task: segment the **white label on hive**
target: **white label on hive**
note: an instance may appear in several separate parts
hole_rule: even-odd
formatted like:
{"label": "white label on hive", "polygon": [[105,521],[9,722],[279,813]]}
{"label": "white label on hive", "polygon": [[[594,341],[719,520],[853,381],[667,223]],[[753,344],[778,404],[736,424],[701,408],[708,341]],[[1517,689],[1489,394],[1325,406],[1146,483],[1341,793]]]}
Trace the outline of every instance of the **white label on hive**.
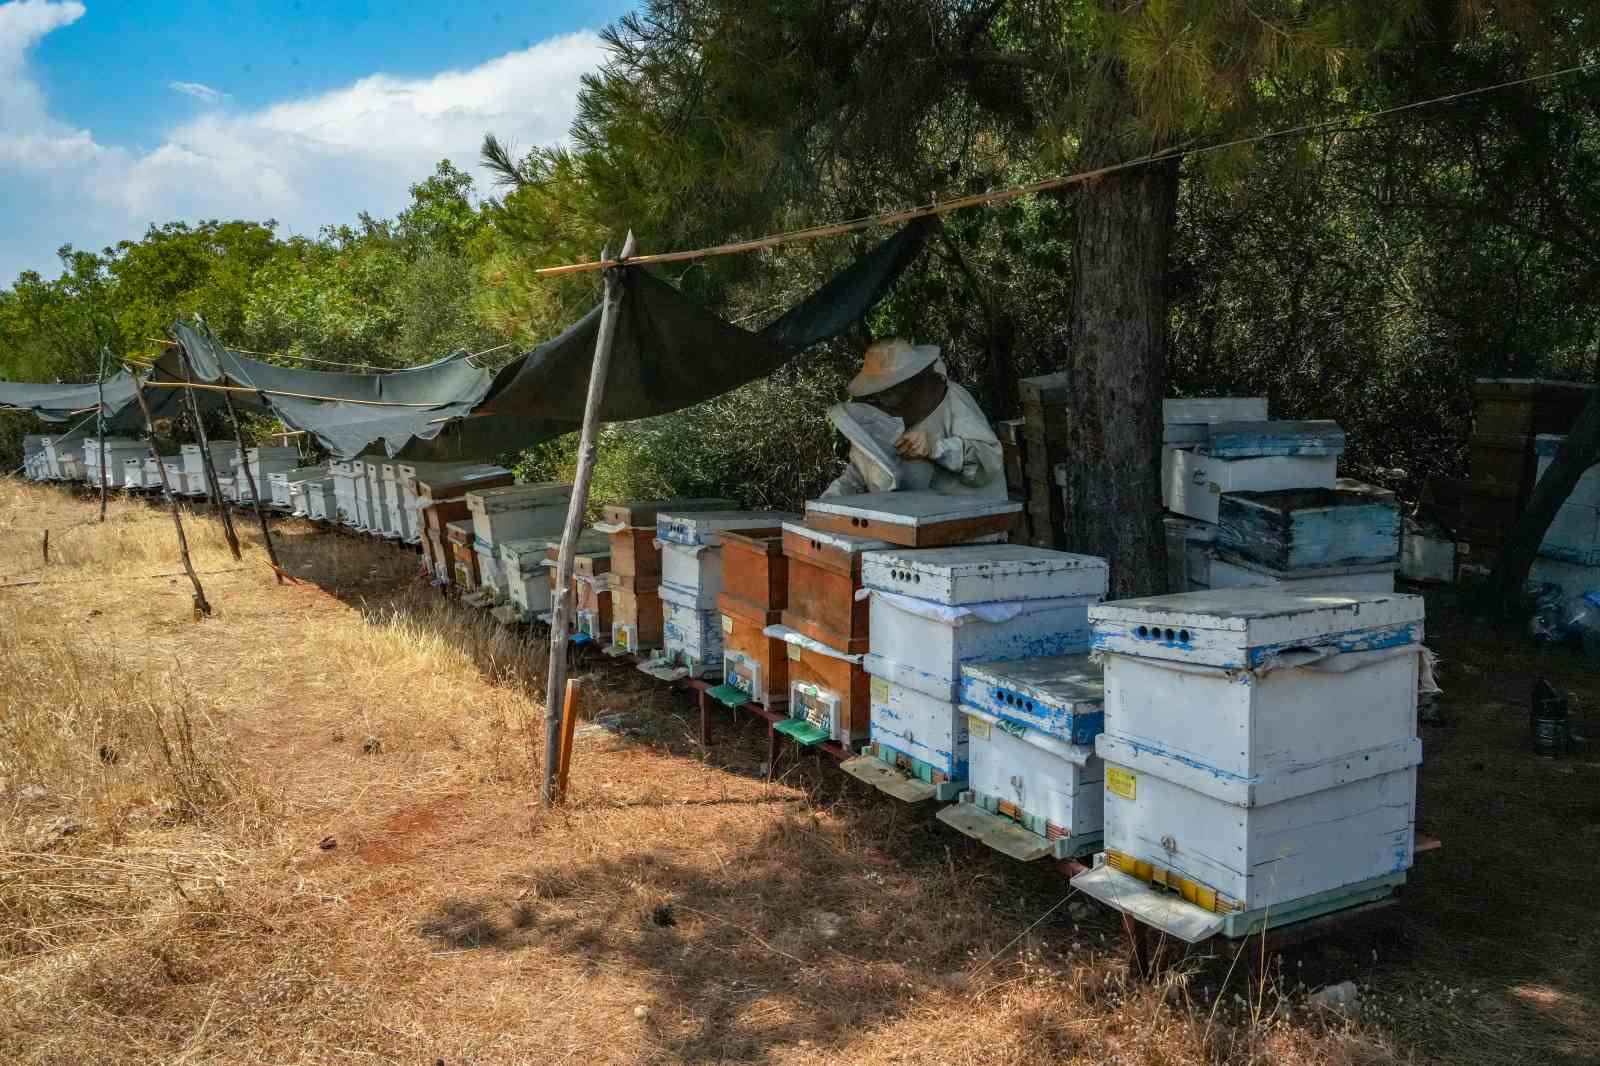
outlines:
{"label": "white label on hive", "polygon": [[721,616],[721,623],[722,631],[726,634],[732,634],[734,626],[732,617],[725,614]]}
{"label": "white label on hive", "polygon": [[786,643],[787,656],[791,660],[799,660],[801,656],[801,646],[796,643]]}

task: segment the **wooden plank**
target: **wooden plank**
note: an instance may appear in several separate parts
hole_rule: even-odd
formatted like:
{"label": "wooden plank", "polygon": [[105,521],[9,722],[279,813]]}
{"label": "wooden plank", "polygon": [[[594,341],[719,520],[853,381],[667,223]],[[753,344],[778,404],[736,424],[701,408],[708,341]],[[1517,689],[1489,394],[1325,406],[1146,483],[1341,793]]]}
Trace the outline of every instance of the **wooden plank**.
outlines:
{"label": "wooden plank", "polygon": [[784,553],[784,532],[781,526],[722,532],[722,594],[741,604],[740,613],[753,616],[782,610],[786,602],[788,582],[788,563]]}

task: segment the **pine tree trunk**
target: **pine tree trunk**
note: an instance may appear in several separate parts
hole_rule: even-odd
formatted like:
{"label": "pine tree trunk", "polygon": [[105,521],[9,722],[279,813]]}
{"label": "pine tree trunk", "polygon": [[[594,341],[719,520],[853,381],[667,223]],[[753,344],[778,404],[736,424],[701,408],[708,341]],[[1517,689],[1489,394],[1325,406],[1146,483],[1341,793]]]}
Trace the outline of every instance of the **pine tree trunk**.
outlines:
{"label": "pine tree trunk", "polygon": [[[1073,388],[1064,492],[1067,549],[1107,558],[1111,572],[1111,599],[1168,591],[1161,499],[1161,403],[1166,393],[1168,345],[1167,268],[1175,220],[1178,180],[1175,160],[1120,172],[1084,185],[1076,202],[1069,363]],[[1121,134],[1134,105],[1124,83],[1113,74],[1105,101],[1088,120],[1083,163],[1091,167],[1117,162],[1150,150],[1127,145]]]}

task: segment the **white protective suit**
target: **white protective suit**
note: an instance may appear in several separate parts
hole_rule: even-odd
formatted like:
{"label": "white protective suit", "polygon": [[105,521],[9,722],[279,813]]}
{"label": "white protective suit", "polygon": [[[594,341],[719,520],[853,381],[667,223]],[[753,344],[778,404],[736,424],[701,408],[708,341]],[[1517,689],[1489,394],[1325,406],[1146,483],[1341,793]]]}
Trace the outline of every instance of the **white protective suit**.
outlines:
{"label": "white protective suit", "polygon": [[[953,495],[1005,499],[1007,494],[1001,445],[972,395],[959,384],[947,380],[944,400],[924,419],[906,430],[927,432],[934,442],[930,459],[906,461],[900,489],[924,489]],[[852,446],[848,465],[824,492],[824,496],[852,495],[873,491],[867,472],[873,469],[871,461]]]}

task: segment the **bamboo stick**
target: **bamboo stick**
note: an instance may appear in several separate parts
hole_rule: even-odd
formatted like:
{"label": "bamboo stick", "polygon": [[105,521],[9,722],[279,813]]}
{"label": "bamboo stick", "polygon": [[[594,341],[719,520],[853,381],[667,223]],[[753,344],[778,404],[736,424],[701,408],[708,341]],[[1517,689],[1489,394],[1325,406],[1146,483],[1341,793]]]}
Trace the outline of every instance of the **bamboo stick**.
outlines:
{"label": "bamboo stick", "polygon": [[[405,402],[348,398],[256,387],[231,386],[201,383],[194,383],[192,387],[201,390],[232,392],[243,392],[342,403],[390,407],[435,408],[442,405],[428,402]],[[167,382],[145,381],[145,387],[171,388],[190,387],[181,382]]]}
{"label": "bamboo stick", "polygon": [[174,522],[184,568],[193,584],[195,609],[198,615],[210,616],[211,609],[198,576],[192,565],[176,495],[172,491],[160,452],[154,422],[145,398],[142,385],[134,374],[134,387],[135,395],[145,419],[147,430],[150,436],[150,451],[161,477],[162,487]]}
{"label": "bamboo stick", "polygon": [[[544,780],[540,798],[545,808],[553,805],[557,798],[557,763],[561,740],[561,714],[557,696],[565,690],[571,589],[577,543],[584,517],[596,463],[599,417],[623,293],[617,271],[605,273],[605,292],[581,434],[577,468],[559,555],[551,618],[551,643],[546,694],[546,723]],[[623,246],[624,259],[632,253],[635,242],[630,230]]]}

